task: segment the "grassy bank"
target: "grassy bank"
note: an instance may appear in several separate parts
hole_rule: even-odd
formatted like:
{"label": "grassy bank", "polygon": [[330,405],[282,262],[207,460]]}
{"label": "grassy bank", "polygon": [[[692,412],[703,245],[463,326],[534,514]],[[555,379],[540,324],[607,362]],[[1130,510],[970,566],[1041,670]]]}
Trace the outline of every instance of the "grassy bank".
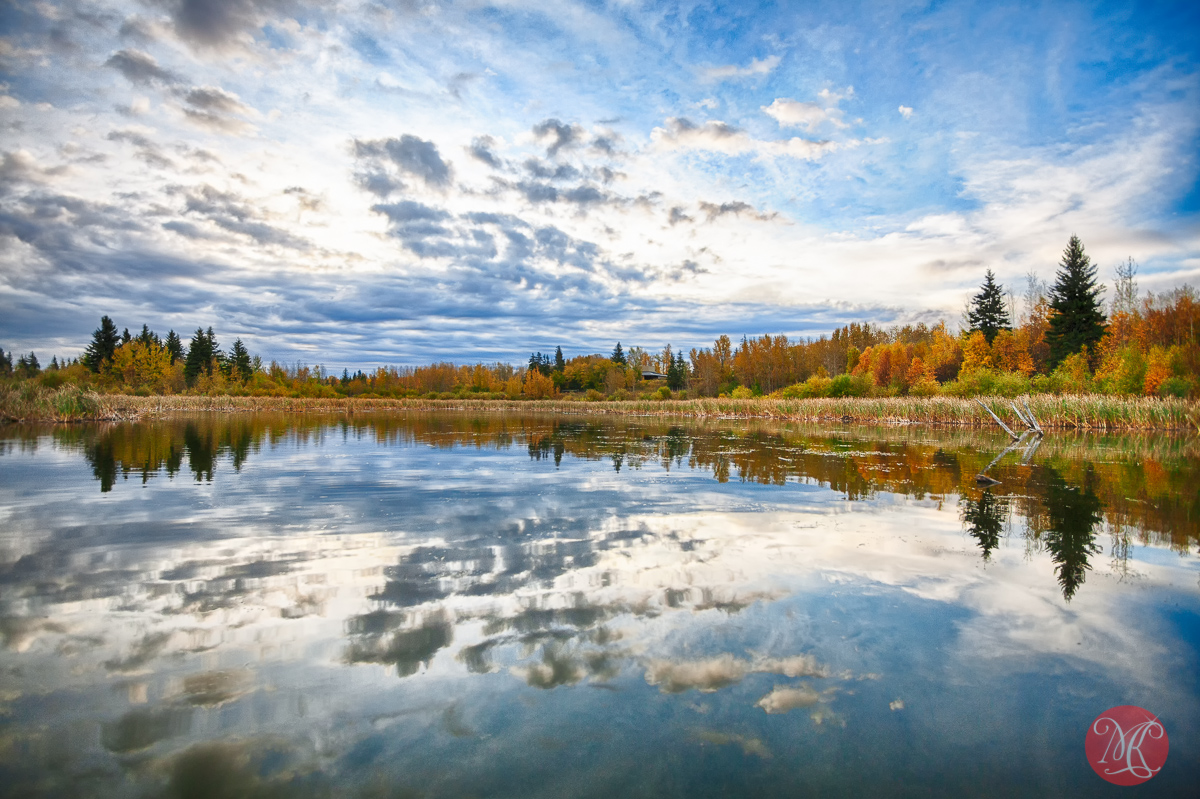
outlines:
{"label": "grassy bank", "polygon": [[[948,425],[986,428],[996,425],[974,400],[951,397],[642,400],[612,401],[546,400],[515,401],[511,400],[291,398],[214,396],[137,396],[99,394],[70,387],[52,389],[26,384],[0,389],[0,419],[7,421],[74,421],[135,419],[179,412],[246,412],[259,411],[365,413],[392,410],[466,409],[471,410],[606,414],[705,418],[716,417],[776,419],[794,421]],[[1091,430],[1200,430],[1200,405],[1186,400],[1094,395],[1032,395],[1027,402],[1043,428]],[[1020,428],[1006,398],[985,397],[980,399],[998,412],[1014,430]]]}

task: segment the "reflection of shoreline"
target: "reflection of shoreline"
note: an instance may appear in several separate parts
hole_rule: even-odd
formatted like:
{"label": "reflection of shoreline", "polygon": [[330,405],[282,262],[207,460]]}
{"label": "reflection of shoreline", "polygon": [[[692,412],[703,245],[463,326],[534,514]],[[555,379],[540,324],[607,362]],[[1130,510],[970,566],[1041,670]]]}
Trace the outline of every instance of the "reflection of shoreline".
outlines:
{"label": "reflection of shoreline", "polygon": [[[387,723],[388,735],[423,734],[414,705],[453,740],[470,740],[483,725],[463,696],[484,692],[516,706],[518,690],[562,707],[607,687],[614,708],[651,697],[676,704],[738,701],[741,712],[807,729],[839,730],[853,695],[876,684],[892,693],[876,709],[891,718],[897,676],[886,667],[898,641],[921,640],[948,607],[956,648],[939,650],[939,671],[919,677],[936,685],[968,668],[1007,677],[1036,657],[1132,682],[1160,680],[1164,656],[1152,630],[1116,624],[1127,589],[1099,579],[1064,607],[1052,552],[996,544],[985,569],[951,507],[983,452],[829,436],[804,438],[744,428],[577,424],[513,419],[504,424],[401,420],[388,430],[371,424],[251,426],[123,427],[59,444],[114,466],[103,475],[174,473],[177,482],[127,490],[114,481],[101,498],[90,481],[78,514],[97,527],[124,528],[154,500],[221,534],[202,541],[188,531],[118,539],[88,538],[52,510],[13,517],[12,538],[40,542],[1,564],[4,666],[21,665],[24,696],[7,703],[31,749],[82,724],[95,733],[74,753],[78,763],[140,764],[140,775],[202,760],[215,737],[326,740],[337,764]],[[1037,509],[1058,473],[1041,466],[1005,477],[1006,501]],[[713,727],[697,737],[759,759],[771,751],[763,737]],[[868,617],[911,598],[916,612],[882,635]],[[313,518],[313,507],[281,512],[347,488],[329,515]],[[1176,567],[1147,567],[1141,585],[1165,585]],[[815,616],[822,605],[847,609],[838,627]],[[396,511],[367,517],[363,533],[344,533],[366,508]],[[375,474],[374,453],[391,458],[395,472]],[[415,473],[436,486],[416,489],[396,476]],[[486,473],[494,494],[468,494]],[[383,479],[400,489],[382,497]],[[233,470],[259,459],[264,468]]]}
{"label": "reflection of shoreline", "polygon": [[[985,464],[996,436],[960,431],[941,433],[899,428],[855,428],[840,431],[818,426],[752,422],[691,423],[678,420],[434,413],[357,417],[277,414],[198,414],[140,423],[47,428],[57,446],[81,450],[92,466],[102,492],[111,490],[119,478],[140,477],[143,483],[159,472],[172,478],[186,467],[198,481],[212,481],[219,462],[228,462],[236,470],[264,446],[319,444],[327,436],[364,438],[385,446],[468,447],[499,450],[526,448],[532,459],[551,461],[557,469],[565,456],[590,460],[610,460],[617,471],[651,462],[664,466],[709,471],[718,482],[735,480],[773,486],[798,481],[818,483],[857,501],[883,492],[915,497],[977,494],[973,477]],[[1037,462],[1054,469],[1069,485],[1087,482],[1102,504],[1104,520],[1113,527],[1138,529],[1142,543],[1162,544],[1181,552],[1200,542],[1200,496],[1193,490],[1200,467],[1200,455],[1191,452],[1193,441],[1168,437],[1056,435],[1041,442]],[[1023,497],[1029,467],[1011,463],[991,470],[1002,483],[993,490],[1026,518],[1035,519],[1042,511]],[[18,440],[22,446],[36,446],[36,436]]]}

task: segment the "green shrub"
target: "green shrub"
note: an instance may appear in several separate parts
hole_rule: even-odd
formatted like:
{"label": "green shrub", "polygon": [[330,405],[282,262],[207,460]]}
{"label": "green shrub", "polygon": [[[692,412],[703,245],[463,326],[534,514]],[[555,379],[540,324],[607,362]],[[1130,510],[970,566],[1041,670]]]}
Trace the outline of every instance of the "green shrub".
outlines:
{"label": "green shrub", "polygon": [[605,399],[603,393],[593,388],[588,388],[585,394],[586,401],[601,401]]}
{"label": "green shrub", "polygon": [[833,378],[830,382],[828,397],[861,397],[870,395],[872,385],[871,377],[864,375],[857,375],[842,374]]}
{"label": "green shrub", "polygon": [[1191,394],[1194,387],[1193,382],[1184,377],[1176,376],[1172,376],[1161,383],[1158,389],[1158,396],[1165,398],[1169,397],[1182,398],[1186,398]]}
{"label": "green shrub", "polygon": [[669,400],[671,397],[670,389],[666,386],[662,386],[654,393],[653,397],[658,400]]}
{"label": "green shrub", "polygon": [[734,399],[748,399],[753,398],[754,394],[750,388],[743,386],[736,386],[730,394],[730,397]]}

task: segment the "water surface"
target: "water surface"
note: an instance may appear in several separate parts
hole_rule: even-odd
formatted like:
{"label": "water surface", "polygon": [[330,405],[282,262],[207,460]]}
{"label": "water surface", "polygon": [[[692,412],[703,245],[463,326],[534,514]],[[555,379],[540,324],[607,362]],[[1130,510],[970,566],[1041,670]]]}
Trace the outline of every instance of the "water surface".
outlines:
{"label": "water surface", "polygon": [[1084,760],[1083,739],[1090,720],[1111,706],[1134,703],[1159,714],[1171,738],[1168,766],[1139,790],[1146,795],[1186,795],[1200,770],[1197,648],[1200,637],[1200,461],[1196,439],[1050,436],[1035,450],[1016,450],[987,472],[1000,483],[984,490],[974,478],[1008,442],[1001,437],[917,428],[831,428],[734,422],[678,423],[649,419],[414,413],[370,416],[202,415],[136,424],[0,428],[0,792],[26,796],[441,796],[1115,795]]}

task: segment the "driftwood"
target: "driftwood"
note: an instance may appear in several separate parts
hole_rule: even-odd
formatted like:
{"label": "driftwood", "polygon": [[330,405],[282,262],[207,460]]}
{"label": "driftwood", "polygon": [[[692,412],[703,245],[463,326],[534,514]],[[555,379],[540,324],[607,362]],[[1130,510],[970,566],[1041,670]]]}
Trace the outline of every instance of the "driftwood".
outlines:
{"label": "driftwood", "polygon": [[1004,431],[1008,433],[1013,440],[1021,438],[1013,432],[991,409],[980,400],[976,398],[976,401],[1000,426]]}

